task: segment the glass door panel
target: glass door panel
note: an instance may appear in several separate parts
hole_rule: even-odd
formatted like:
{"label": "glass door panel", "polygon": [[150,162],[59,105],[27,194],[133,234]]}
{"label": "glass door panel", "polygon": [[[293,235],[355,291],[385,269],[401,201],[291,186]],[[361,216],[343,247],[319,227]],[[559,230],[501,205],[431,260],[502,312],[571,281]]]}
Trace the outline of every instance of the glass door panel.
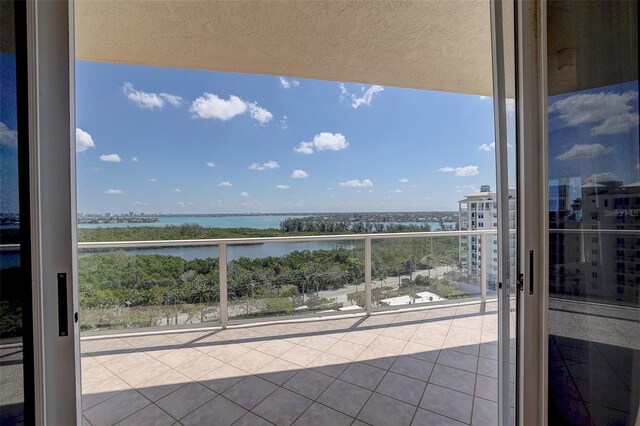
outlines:
{"label": "glass door panel", "polygon": [[637,40],[638,18],[637,2],[620,1],[600,2],[554,1],[548,1],[547,23],[548,103],[548,248],[549,262],[548,291],[548,424],[634,425],[639,423],[638,410],[640,386],[640,152],[638,130],[638,49]]}

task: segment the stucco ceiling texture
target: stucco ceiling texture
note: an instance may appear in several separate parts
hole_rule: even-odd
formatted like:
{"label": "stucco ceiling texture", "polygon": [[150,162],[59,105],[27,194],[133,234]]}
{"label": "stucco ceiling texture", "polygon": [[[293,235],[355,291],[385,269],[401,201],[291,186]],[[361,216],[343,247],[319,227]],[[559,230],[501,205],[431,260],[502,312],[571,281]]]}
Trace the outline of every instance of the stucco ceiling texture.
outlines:
{"label": "stucco ceiling texture", "polygon": [[425,1],[309,1],[279,0],[233,1],[77,0],[75,6],[76,59],[85,60],[267,74],[395,86],[490,96],[492,92],[490,24],[489,4],[487,0]]}

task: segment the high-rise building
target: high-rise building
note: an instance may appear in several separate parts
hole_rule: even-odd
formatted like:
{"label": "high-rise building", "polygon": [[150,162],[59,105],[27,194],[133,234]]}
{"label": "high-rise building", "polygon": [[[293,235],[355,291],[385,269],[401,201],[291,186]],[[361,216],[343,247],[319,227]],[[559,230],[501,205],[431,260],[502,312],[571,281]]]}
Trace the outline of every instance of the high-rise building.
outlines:
{"label": "high-rise building", "polygon": [[[481,252],[481,245],[483,241],[481,236],[473,236],[459,237],[459,255],[461,269],[467,271],[470,277],[475,278],[480,284],[483,262],[486,269],[488,286],[495,289],[498,278],[498,248],[497,233],[486,237],[485,251],[487,260],[482,259]],[[479,191],[468,195],[458,202],[459,206],[459,230],[497,230],[497,219],[498,213],[496,192],[491,190],[490,185],[482,185]],[[515,229],[515,219],[516,206],[514,189],[509,189],[509,229]],[[511,274],[515,273],[515,233],[510,237],[510,254]]]}

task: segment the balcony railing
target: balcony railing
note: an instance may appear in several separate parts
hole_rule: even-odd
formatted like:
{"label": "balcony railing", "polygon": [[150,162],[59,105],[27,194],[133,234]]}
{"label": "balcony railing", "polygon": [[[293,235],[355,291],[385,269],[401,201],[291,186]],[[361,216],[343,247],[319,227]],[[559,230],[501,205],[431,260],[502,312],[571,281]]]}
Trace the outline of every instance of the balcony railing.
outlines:
{"label": "balcony railing", "polygon": [[[319,316],[356,311],[370,313],[374,311],[433,303],[446,303],[447,299],[471,295],[485,301],[487,297],[487,269],[484,261],[480,262],[481,274],[465,275],[458,250],[460,237],[467,237],[495,234],[496,230],[423,232],[217,239],[101,242],[78,243],[81,322],[84,329],[97,330],[200,323],[217,324],[225,328],[232,320],[252,321],[282,315]],[[237,263],[255,265],[248,258],[267,260],[267,255],[250,256],[241,261],[242,250],[258,251],[262,248],[288,243],[292,247],[303,246],[288,253],[305,251],[311,245],[338,243],[341,249],[349,251],[355,263],[353,269],[319,271],[308,265],[284,274],[268,274],[269,264],[256,274],[238,273]],[[147,296],[148,300],[128,300],[128,290],[153,286],[152,282],[162,282],[162,276],[136,277],[136,266],[128,255],[171,253],[176,258],[190,250],[199,254],[192,259],[218,259],[206,265],[208,282],[198,287],[195,277],[185,270],[177,279],[189,294],[188,303],[179,295],[165,293]],[[414,252],[423,269],[408,265],[399,265],[396,273],[384,276],[377,272],[387,253],[394,250],[393,244],[403,244],[401,248],[419,247]],[[96,302],[90,294],[88,284],[96,275],[123,294],[119,300],[110,301],[108,297]],[[433,240],[449,237],[452,250],[446,257],[433,252]],[[455,276],[456,293],[454,286],[433,280],[432,275],[441,276]],[[84,258],[96,254],[112,254],[114,258],[98,260],[83,269],[90,262]],[[450,296],[434,293],[432,287],[454,289]],[[485,259],[486,243],[479,244],[480,258]],[[170,262],[157,257],[146,262]],[[322,249],[312,248],[310,253]]]}

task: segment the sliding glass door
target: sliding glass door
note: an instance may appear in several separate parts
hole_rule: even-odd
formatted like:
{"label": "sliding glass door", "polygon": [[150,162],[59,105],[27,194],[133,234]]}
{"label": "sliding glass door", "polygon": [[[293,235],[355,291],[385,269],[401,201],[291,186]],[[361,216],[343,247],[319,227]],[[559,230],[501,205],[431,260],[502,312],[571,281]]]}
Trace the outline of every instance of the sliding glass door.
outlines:
{"label": "sliding glass door", "polygon": [[548,312],[548,424],[637,425],[640,420],[638,408],[640,397],[640,145],[638,129],[638,3],[633,1],[586,2],[549,1],[547,5],[548,145]]}

